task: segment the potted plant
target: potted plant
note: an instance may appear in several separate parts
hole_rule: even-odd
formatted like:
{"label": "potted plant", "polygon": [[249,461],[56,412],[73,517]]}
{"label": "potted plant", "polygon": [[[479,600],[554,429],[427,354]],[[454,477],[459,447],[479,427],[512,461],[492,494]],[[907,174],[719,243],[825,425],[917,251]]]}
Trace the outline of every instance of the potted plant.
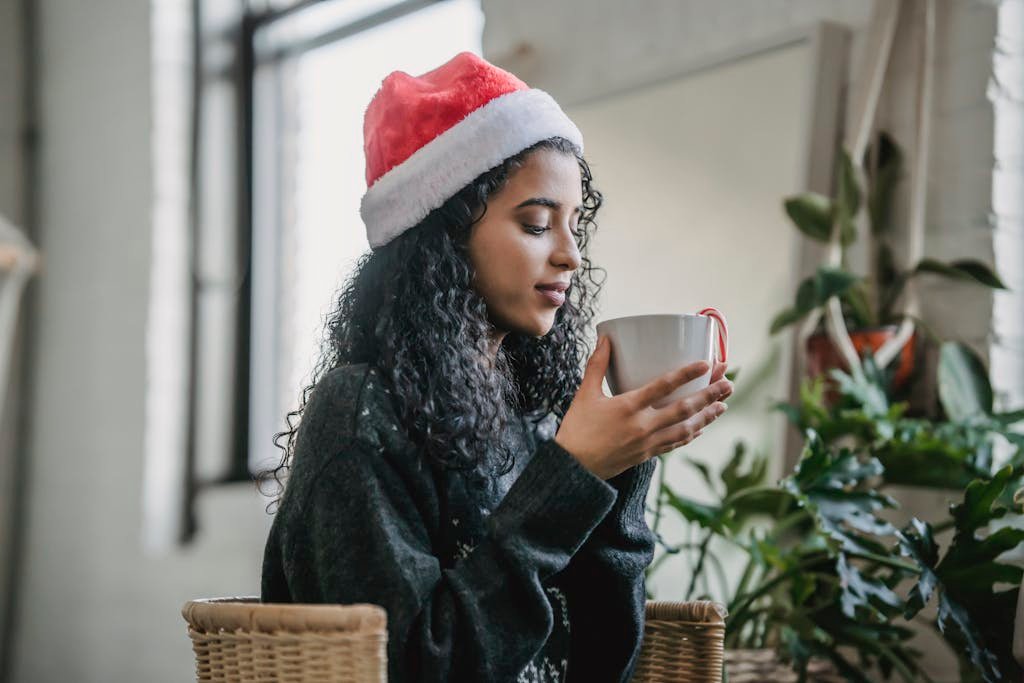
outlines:
{"label": "potted plant", "polygon": [[[824,377],[804,380],[798,403],[776,405],[806,437],[796,470],[775,485],[766,484],[767,456],[750,456],[741,442],[716,477],[705,463],[684,458],[714,493],[715,502],[698,502],[675,491],[666,483],[662,466],[652,529],[666,552],[648,570],[653,575],[666,557],[681,554],[692,563],[686,598],[707,597],[727,604],[726,659],[736,681],[738,672],[757,663],[759,680],[781,680],[781,673],[765,670],[764,654],[770,653],[779,666],[792,666],[804,680],[835,680],[820,672],[824,664],[844,680],[864,681],[895,675],[906,681],[924,678],[920,653],[912,647],[910,621],[923,621],[922,607],[934,603],[936,618],[931,621],[962,663],[962,681],[1020,680],[1021,672],[1011,653],[1014,612],[1021,581],[1021,568],[1002,563],[998,557],[1024,541],[1024,530],[1000,524],[1008,510],[1020,508],[1011,497],[1024,480],[1024,433],[1018,430],[1024,411],[995,413],[987,373],[981,361],[964,345],[948,342],[941,347],[938,382],[945,415],[939,419],[906,418],[906,404],[889,402],[884,376],[867,352],[862,377],[831,370],[841,398],[835,406],[824,401]],[[894,526],[886,511],[900,506],[887,489],[895,485],[949,490],[957,501],[946,516]],[[661,516],[669,510],[681,516],[693,538],[670,544],[657,532]],[[718,556],[729,547],[740,551],[746,565],[738,580],[730,582]],[[993,443],[1005,438],[1014,448],[1007,462],[994,463]],[[945,549],[935,538],[941,531],[954,531]]]}
{"label": "potted plant", "polygon": [[[796,228],[808,238],[826,244],[835,239],[842,253],[839,267],[823,266],[799,284],[794,303],[775,315],[770,329],[772,334],[802,320],[815,309],[823,309],[831,297],[836,296],[841,303],[842,314],[856,352],[862,356],[867,349],[873,353],[896,334],[898,324],[908,315],[897,308],[908,281],[926,273],[974,283],[994,289],[1005,289],[1005,285],[989,266],[972,258],[946,262],[927,257],[905,268],[896,263],[892,246],[892,216],[893,200],[903,174],[903,153],[891,136],[883,131],[859,161],[865,179],[863,188],[848,150],[842,148],[837,171],[837,189],[833,198],[807,191],[784,199],[784,209]],[[835,367],[850,371],[820,325],[807,339],[808,375],[818,376]],[[919,337],[915,333],[899,352],[899,360],[883,370],[890,395],[902,397],[915,368]],[[865,275],[850,272],[847,261],[848,249],[858,238],[856,222],[863,203],[867,212],[869,269]],[[938,341],[925,322],[915,317],[915,321]],[[828,400],[835,401],[834,385],[829,384]]]}

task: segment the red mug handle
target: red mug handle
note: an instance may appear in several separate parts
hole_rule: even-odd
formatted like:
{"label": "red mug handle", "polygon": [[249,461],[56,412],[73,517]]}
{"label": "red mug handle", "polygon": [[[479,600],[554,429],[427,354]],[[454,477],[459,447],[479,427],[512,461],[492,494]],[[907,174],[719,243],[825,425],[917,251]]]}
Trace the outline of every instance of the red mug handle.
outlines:
{"label": "red mug handle", "polygon": [[718,355],[721,362],[727,362],[728,344],[728,328],[726,320],[723,314],[717,309],[713,307],[708,307],[699,311],[698,315],[704,315],[713,319],[718,323],[716,326],[718,330]]}

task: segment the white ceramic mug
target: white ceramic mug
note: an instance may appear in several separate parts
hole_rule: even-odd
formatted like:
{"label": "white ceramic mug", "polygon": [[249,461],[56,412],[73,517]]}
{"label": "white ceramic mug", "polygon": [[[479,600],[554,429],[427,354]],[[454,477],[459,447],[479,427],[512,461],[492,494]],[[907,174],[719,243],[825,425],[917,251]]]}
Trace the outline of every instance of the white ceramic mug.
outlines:
{"label": "white ceramic mug", "polygon": [[696,314],[659,314],[622,317],[602,321],[595,327],[599,336],[607,336],[611,343],[611,356],[606,377],[610,389],[615,395],[634,390],[671,371],[701,360],[707,361],[710,369],[704,375],[688,382],[666,397],[652,404],[657,409],[709,386],[716,356],[721,361],[727,360],[728,333],[726,320],[717,309],[707,308]]}

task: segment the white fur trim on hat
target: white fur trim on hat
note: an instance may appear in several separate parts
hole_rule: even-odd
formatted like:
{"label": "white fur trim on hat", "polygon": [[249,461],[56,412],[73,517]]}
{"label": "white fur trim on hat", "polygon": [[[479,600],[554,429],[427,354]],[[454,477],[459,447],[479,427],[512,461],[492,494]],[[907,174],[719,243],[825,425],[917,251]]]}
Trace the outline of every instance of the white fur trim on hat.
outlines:
{"label": "white fur trim on hat", "polygon": [[505,159],[542,140],[557,136],[568,139],[583,151],[583,139],[579,130],[550,95],[539,89],[534,88],[510,92],[493,99],[417,150],[403,162],[380,177],[366,192],[361,200],[360,211],[371,248],[382,246],[419,222],[479,175],[497,166]]}

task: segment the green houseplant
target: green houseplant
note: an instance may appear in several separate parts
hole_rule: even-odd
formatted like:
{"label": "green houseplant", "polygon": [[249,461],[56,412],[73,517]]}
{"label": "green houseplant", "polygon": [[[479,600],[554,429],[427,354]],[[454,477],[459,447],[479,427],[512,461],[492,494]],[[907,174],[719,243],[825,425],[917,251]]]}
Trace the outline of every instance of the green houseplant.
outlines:
{"label": "green houseplant", "polygon": [[[927,257],[905,267],[896,262],[892,245],[894,228],[892,216],[895,195],[903,178],[903,153],[892,137],[883,130],[866,150],[863,159],[853,160],[846,149],[841,149],[837,172],[837,188],[833,198],[809,191],[784,198],[784,209],[794,226],[808,238],[827,245],[835,237],[841,250],[839,267],[823,266],[799,284],[793,304],[776,313],[770,328],[772,335],[802,320],[815,309],[823,309],[830,298],[836,296],[840,299],[843,317],[856,350],[861,355],[866,348],[876,352],[883,342],[895,334],[897,324],[910,314],[897,309],[909,281],[927,273],[997,289],[1005,289],[1005,285],[988,265],[973,259],[960,259],[947,262]],[[839,356],[821,329],[817,329],[807,341],[812,374],[819,374],[814,368],[840,367]],[[868,268],[865,274],[851,272],[848,262],[848,250],[858,238],[857,221],[861,209],[867,212]],[[916,334],[906,344],[900,355],[900,363],[890,371],[890,379],[899,387],[909,379],[914,363]],[[924,320],[911,316],[934,336]]]}
{"label": "green houseplant", "polygon": [[[824,401],[824,378],[805,379],[798,403],[776,405],[806,437],[797,469],[773,486],[764,482],[768,457],[751,455],[741,442],[716,477],[704,463],[684,458],[714,493],[715,503],[702,503],[682,495],[665,483],[662,466],[652,528],[665,552],[648,571],[652,575],[666,557],[682,553],[689,561],[692,574],[685,599],[706,596],[728,604],[726,649],[772,648],[804,676],[814,661],[827,661],[847,680],[868,681],[868,668],[909,681],[925,678],[918,653],[910,644],[910,620],[923,620],[922,607],[936,605],[934,625],[962,662],[963,680],[1005,681],[1021,674],[1010,653],[1010,636],[1022,569],[1001,562],[998,557],[1024,540],[1024,530],[1000,525],[1024,476],[1024,435],[1014,427],[1024,419],[1024,411],[997,414],[992,407],[992,393],[983,364],[967,347],[949,341],[942,346],[938,380],[946,417],[938,420],[907,418],[904,404],[889,402],[884,377],[867,353],[862,378],[833,369],[842,400],[831,406]],[[899,528],[886,518],[900,504],[886,489],[896,484],[948,490],[957,501],[946,516],[931,520],[914,519]],[[679,514],[694,538],[674,545],[658,535],[658,523],[665,512]],[[728,580],[717,555],[728,549],[740,552],[746,566],[735,584]],[[1007,462],[994,463],[993,443],[1004,438],[1014,449]],[[952,530],[953,538],[943,549],[935,536]]]}

